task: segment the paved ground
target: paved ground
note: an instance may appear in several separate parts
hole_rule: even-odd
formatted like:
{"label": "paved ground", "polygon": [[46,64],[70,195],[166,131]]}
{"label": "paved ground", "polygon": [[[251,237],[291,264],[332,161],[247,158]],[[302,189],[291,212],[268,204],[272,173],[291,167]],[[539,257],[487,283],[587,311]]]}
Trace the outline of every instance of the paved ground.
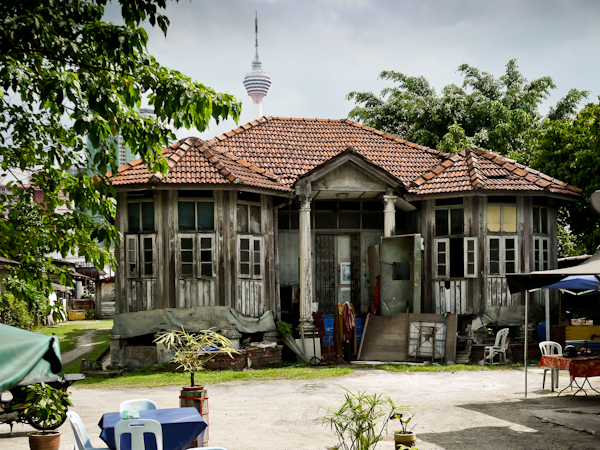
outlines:
{"label": "paved ground", "polygon": [[[353,391],[362,390],[387,394],[403,405],[410,405],[415,417],[418,448],[422,450],[447,449],[579,449],[600,449],[600,436],[590,433],[600,433],[600,395],[572,398],[539,390],[542,381],[540,369],[533,369],[529,374],[529,398],[524,400],[524,373],[520,370],[443,373],[391,373],[375,370],[358,370],[354,374],[336,379],[302,381],[236,382],[207,387],[210,400],[210,443],[232,450],[275,450],[324,449],[337,443],[333,432],[314,420],[322,413],[318,408],[336,405],[343,392],[341,386]],[[73,390],[73,410],[80,414],[95,446],[102,447],[97,424],[103,412],[117,411],[121,400],[134,398],[151,398],[161,408],[178,407],[179,387],[123,390],[101,390],[79,389],[74,385]],[[27,435],[31,427],[16,424],[14,436],[8,438],[8,425],[0,425],[0,449],[28,450]],[[73,442],[70,426],[66,424],[61,427],[63,434],[60,450],[72,450]],[[387,439],[376,448],[383,450],[393,450],[391,425]],[[564,388],[568,379],[561,375],[560,384]],[[592,379],[592,385],[600,391],[600,383]],[[557,423],[588,431],[577,431]]]}

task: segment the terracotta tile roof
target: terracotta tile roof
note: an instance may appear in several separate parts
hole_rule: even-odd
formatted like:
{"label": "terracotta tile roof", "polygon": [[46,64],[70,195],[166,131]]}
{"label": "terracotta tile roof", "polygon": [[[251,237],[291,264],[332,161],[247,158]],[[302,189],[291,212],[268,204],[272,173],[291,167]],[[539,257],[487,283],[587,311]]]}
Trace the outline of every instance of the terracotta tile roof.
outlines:
{"label": "terracotta tile roof", "polygon": [[579,196],[582,190],[522,165],[513,160],[476,147],[470,147],[465,150],[447,159],[437,167],[417,178],[409,192],[420,195],[446,193],[453,191],[489,190],[493,191],[542,191],[573,196]]}
{"label": "terracotta tile roof", "polygon": [[580,190],[494,153],[473,147],[457,154],[451,155],[418,145],[346,119],[341,120],[285,118],[267,116],[239,127],[206,142],[193,138],[181,140],[163,151],[169,163],[168,177],[152,176],[139,159],[120,168],[113,182],[116,186],[145,183],[193,183],[222,184],[233,183],[291,192],[298,179],[350,148],[367,161],[381,168],[397,180],[410,193],[418,196],[445,193],[482,190],[501,191],[537,191],[579,197]]}
{"label": "terracotta tile roof", "polygon": [[171,144],[169,148],[163,150],[163,155],[166,159],[169,167],[167,177],[163,177],[160,173],[152,175],[140,158],[119,168],[117,176],[112,178],[113,185],[118,186],[137,184],[155,184],[159,183],[168,184],[238,184],[290,192],[291,188],[281,183],[276,175],[268,171],[238,157],[227,150],[216,146],[209,148],[204,141],[196,138],[187,138]]}
{"label": "terracotta tile roof", "polygon": [[264,117],[223,135],[219,136],[207,142],[211,148],[217,144],[242,158],[270,171],[279,176],[284,184],[291,185],[301,176],[350,147],[368,161],[382,168],[395,177],[406,187],[423,172],[431,170],[442,161],[446,154],[398,138],[348,120],[310,119]]}

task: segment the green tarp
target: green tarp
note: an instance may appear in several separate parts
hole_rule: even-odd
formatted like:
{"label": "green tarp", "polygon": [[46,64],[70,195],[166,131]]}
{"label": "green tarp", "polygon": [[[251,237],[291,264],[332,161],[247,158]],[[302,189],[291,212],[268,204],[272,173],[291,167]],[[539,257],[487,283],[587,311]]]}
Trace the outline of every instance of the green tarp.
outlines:
{"label": "green tarp", "polygon": [[62,364],[58,337],[27,331],[0,323],[0,392],[7,390],[26,380],[35,378],[48,377],[61,371]]}

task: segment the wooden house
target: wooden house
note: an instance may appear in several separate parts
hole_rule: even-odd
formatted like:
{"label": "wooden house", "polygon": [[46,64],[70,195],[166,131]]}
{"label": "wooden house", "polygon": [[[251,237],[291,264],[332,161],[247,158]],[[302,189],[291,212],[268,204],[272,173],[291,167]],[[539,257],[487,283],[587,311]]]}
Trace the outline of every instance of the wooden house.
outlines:
{"label": "wooden house", "polygon": [[[312,312],[331,313],[336,303],[350,301],[361,314],[370,308],[368,247],[381,245],[381,272],[389,274],[391,284],[382,287],[382,300],[390,304],[389,312],[405,312],[407,305],[416,312],[473,315],[485,306],[523,304],[521,295],[510,296],[504,275],[557,267],[556,216],[559,205],[580,199],[580,190],[491,152],[472,147],[453,155],[417,145],[348,120],[301,119],[264,117],[206,142],[194,138],[182,139],[163,151],[169,167],[167,175],[151,174],[139,160],[122,166],[113,180],[117,195],[117,226],[124,236],[124,243],[117,248],[116,315],[155,309],[225,305],[254,318],[271,309],[276,317],[295,315],[306,328],[312,325]],[[404,299],[402,292],[413,292]]]}

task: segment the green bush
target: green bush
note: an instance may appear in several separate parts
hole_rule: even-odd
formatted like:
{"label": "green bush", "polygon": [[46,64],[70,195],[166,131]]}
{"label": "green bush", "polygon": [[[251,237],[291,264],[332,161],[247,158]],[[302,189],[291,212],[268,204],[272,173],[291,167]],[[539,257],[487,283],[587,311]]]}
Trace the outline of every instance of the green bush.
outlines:
{"label": "green bush", "polygon": [[94,320],[95,318],[95,311],[93,310],[86,310],[85,313],[85,320]]}
{"label": "green bush", "polygon": [[0,323],[16,327],[27,330],[30,330],[34,328],[34,319],[26,302],[18,299],[11,293],[6,292],[0,296]]}

